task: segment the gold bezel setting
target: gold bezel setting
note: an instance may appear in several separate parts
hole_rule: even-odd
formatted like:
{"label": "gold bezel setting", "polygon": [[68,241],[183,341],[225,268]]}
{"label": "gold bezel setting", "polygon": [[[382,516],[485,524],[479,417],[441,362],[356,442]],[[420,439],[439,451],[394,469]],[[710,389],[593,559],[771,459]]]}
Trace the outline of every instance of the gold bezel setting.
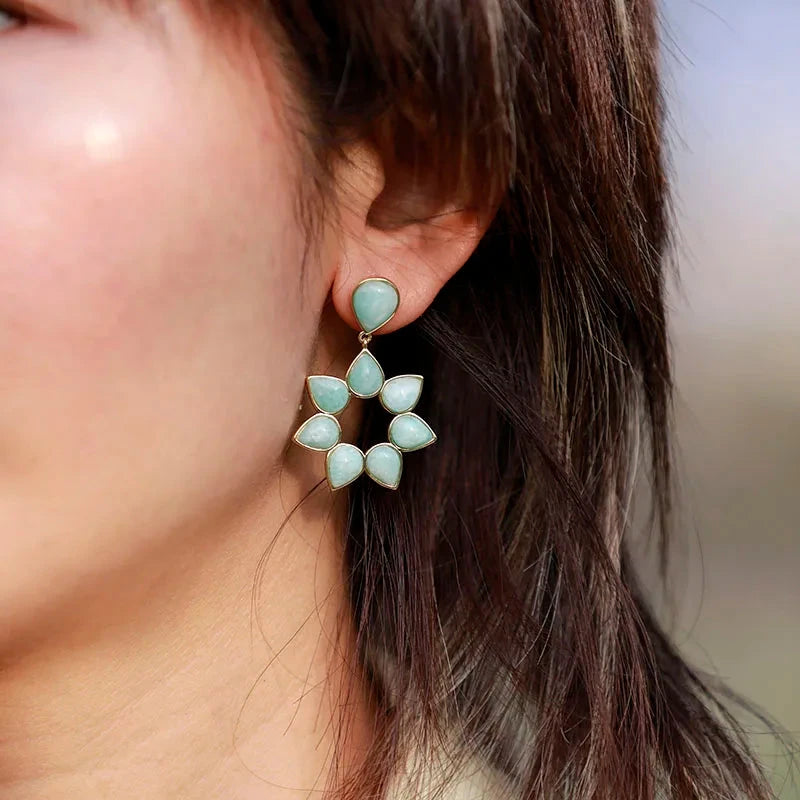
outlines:
{"label": "gold bezel setting", "polygon": [[[412,411],[416,406],[421,396],[424,385],[424,377],[416,374],[401,374],[384,380],[384,382],[378,394],[379,400],[383,408],[390,413],[396,415]],[[413,403],[408,408],[403,411],[397,411],[387,406],[384,397],[384,392],[388,384],[402,378],[413,378],[419,380],[419,391]]]}
{"label": "gold bezel setting", "polygon": [[[349,406],[351,395],[349,387],[346,380],[333,376],[316,374],[305,377],[306,391],[313,406],[321,413],[326,413],[333,416],[337,416],[342,413]],[[319,405],[315,397],[311,388],[311,381],[316,378],[323,378],[337,381],[343,384],[347,393],[347,398],[344,406],[337,411],[333,412],[323,408]]]}
{"label": "gold bezel setting", "polygon": [[[323,412],[319,412],[310,417],[302,423],[293,436],[293,441],[300,446],[306,449],[316,452],[327,452],[340,443],[342,434],[341,425],[334,415]],[[335,424],[338,430],[338,435],[337,440],[334,444],[327,447],[314,447],[300,441],[299,437],[304,430],[314,421],[320,418],[326,418],[332,420]]]}
{"label": "gold bezel setting", "polygon": [[[395,490],[399,487],[403,472],[403,455],[402,451],[390,442],[381,442],[372,446],[366,451],[364,461],[364,472],[376,483],[384,488]],[[378,478],[368,470],[367,464],[367,460],[370,454],[378,448],[385,448],[388,447],[396,452],[400,461],[400,465],[397,478],[397,482],[393,485],[386,483]]]}
{"label": "gold bezel setting", "polygon": [[362,280],[358,283],[351,294],[351,309],[356,320],[361,323],[356,312],[355,303],[356,294],[361,287],[367,284],[374,283],[381,283],[390,286],[393,290],[396,296],[397,300],[394,311],[382,322],[378,326],[370,328],[369,330],[362,328],[362,332],[370,336],[382,328],[392,320],[396,314],[399,307],[400,299],[400,293],[398,288],[391,280],[381,277],[373,277]]}
{"label": "gold bezel setting", "polygon": [[[325,464],[326,478],[331,491],[337,491],[344,488],[352,483],[365,473],[366,455],[357,445],[341,441],[326,452],[326,460]],[[334,486],[330,476],[330,460],[333,453],[339,448],[343,446],[353,448],[359,452],[361,456],[361,467],[358,473],[344,483]]]}
{"label": "gold bezel setting", "polygon": [[[369,278],[360,282],[355,288],[351,297],[351,305],[356,318],[355,296],[360,288],[370,282],[380,282],[391,286],[396,296],[396,301],[390,315],[377,326],[361,330],[358,336],[362,348],[349,365],[344,379],[334,376],[315,374],[305,379],[306,390],[316,413],[302,423],[292,437],[294,442],[306,449],[326,453],[325,474],[328,485],[333,492],[349,485],[365,473],[379,485],[388,489],[397,490],[404,470],[404,454],[422,449],[437,441],[437,437],[431,426],[419,415],[410,411],[418,405],[424,384],[424,376],[415,374],[396,375],[387,379],[382,366],[368,347],[373,333],[379,330],[394,317],[399,306],[399,291],[393,282],[384,278]],[[342,431],[341,425],[336,416],[349,407],[351,396],[363,399],[378,397],[383,408],[393,416],[389,424],[389,433],[398,419],[412,417],[420,422],[430,434],[431,439],[416,446],[405,448],[400,446],[389,437],[389,441],[380,442],[363,451],[356,445],[341,441]],[[337,448],[344,446],[357,450],[361,457],[361,469],[341,485],[334,486],[331,477],[331,460]],[[384,390],[387,385],[400,378],[418,380],[419,389],[413,402],[402,412],[388,407],[384,397]],[[343,384],[347,391],[347,398],[343,406],[334,411],[321,407],[311,388],[313,379],[329,379]],[[390,483],[369,471],[368,458],[378,448],[388,448],[396,454],[399,462],[396,482]],[[321,418],[332,420],[336,427],[337,434],[335,443],[325,447],[316,447],[300,441],[299,437],[313,421]],[[360,358],[369,357],[377,369],[378,375],[367,374],[367,378],[379,379],[379,384],[374,392],[364,393],[358,390],[358,380],[355,388],[351,382],[352,373]],[[329,430],[326,442],[331,438]]]}

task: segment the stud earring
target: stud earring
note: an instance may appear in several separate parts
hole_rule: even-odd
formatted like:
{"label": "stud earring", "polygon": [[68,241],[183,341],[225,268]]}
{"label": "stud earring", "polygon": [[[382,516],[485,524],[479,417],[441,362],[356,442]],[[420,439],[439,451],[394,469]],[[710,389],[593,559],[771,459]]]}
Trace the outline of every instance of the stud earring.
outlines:
{"label": "stud earring", "polygon": [[[361,327],[358,338],[362,348],[349,366],[344,379],[326,375],[314,375],[306,377],[306,387],[312,403],[318,412],[303,423],[293,436],[294,442],[307,449],[326,453],[325,465],[328,484],[332,490],[343,488],[365,473],[381,486],[392,489],[398,488],[403,468],[403,454],[421,449],[434,443],[437,437],[428,423],[412,411],[420,398],[424,380],[421,375],[400,375],[386,379],[382,367],[369,349],[372,335],[393,318],[399,306],[400,296],[397,287],[386,278],[369,278],[358,284],[353,291],[351,302],[355,316]],[[393,415],[388,427],[387,441],[373,445],[365,453],[353,444],[341,442],[342,430],[337,417],[349,404],[351,396],[361,399],[378,397],[384,409]]]}

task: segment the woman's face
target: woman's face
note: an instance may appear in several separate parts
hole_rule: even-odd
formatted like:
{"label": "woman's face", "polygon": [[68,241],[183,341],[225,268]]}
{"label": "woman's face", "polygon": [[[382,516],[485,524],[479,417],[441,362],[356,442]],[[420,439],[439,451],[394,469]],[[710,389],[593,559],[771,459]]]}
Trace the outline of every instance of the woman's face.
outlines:
{"label": "woman's face", "polygon": [[224,48],[177,3],[164,3],[147,19],[135,19],[99,0],[39,0],[31,22],[22,27],[0,14],[0,390],[0,630],[10,634],[93,578],[153,548],[167,537],[211,526],[234,510],[277,465],[294,420],[318,313],[328,288],[325,264],[311,264],[300,278],[306,235],[296,218],[297,182],[291,144],[281,120],[276,70],[244,48]]}

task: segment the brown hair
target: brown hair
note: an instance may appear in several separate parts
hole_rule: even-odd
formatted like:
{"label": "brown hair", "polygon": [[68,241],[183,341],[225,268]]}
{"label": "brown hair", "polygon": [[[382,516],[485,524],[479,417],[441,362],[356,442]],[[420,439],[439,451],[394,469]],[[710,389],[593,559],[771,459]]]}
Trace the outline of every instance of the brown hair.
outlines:
{"label": "brown hair", "polygon": [[[511,798],[765,798],[771,795],[736,721],[660,630],[635,580],[629,553],[631,495],[638,451],[649,451],[655,524],[665,555],[670,489],[668,430],[671,381],[663,287],[668,230],[655,14],[652,0],[270,0],[267,12],[278,23],[295,65],[311,145],[325,176],[346,140],[372,141],[386,165],[387,187],[374,215],[377,225],[412,191],[430,196],[432,209],[442,201],[499,210],[478,249],[418,322],[374,345],[387,374],[422,372],[427,382],[420,412],[440,435],[437,445],[418,455],[395,494],[364,480],[351,487],[347,553],[353,612],[362,658],[382,710],[381,736],[352,796],[378,796],[411,743],[423,753],[446,742],[453,761],[478,756],[501,776]],[[386,418],[366,413],[363,444],[382,440]]]}

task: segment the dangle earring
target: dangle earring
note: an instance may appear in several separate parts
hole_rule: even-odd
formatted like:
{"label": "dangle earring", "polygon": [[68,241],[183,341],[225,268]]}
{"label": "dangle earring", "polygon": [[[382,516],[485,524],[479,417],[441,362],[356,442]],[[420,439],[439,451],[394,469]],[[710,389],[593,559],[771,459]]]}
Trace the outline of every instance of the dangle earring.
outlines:
{"label": "dangle earring", "polygon": [[[354,481],[364,472],[381,486],[392,489],[398,488],[403,468],[403,454],[423,448],[435,442],[437,437],[426,421],[412,411],[421,396],[423,377],[419,375],[400,375],[386,379],[382,368],[368,348],[373,334],[393,318],[400,303],[399,291],[392,282],[384,278],[369,278],[358,284],[352,294],[352,308],[361,328],[358,338],[362,349],[349,366],[344,379],[325,375],[307,376],[306,385],[311,401],[318,412],[303,423],[293,436],[294,442],[308,449],[326,453],[326,475],[331,490],[339,489]],[[388,441],[375,444],[364,453],[355,445],[341,442],[342,431],[337,416],[348,406],[351,396],[363,399],[378,397],[384,409],[393,415],[388,427]]]}

